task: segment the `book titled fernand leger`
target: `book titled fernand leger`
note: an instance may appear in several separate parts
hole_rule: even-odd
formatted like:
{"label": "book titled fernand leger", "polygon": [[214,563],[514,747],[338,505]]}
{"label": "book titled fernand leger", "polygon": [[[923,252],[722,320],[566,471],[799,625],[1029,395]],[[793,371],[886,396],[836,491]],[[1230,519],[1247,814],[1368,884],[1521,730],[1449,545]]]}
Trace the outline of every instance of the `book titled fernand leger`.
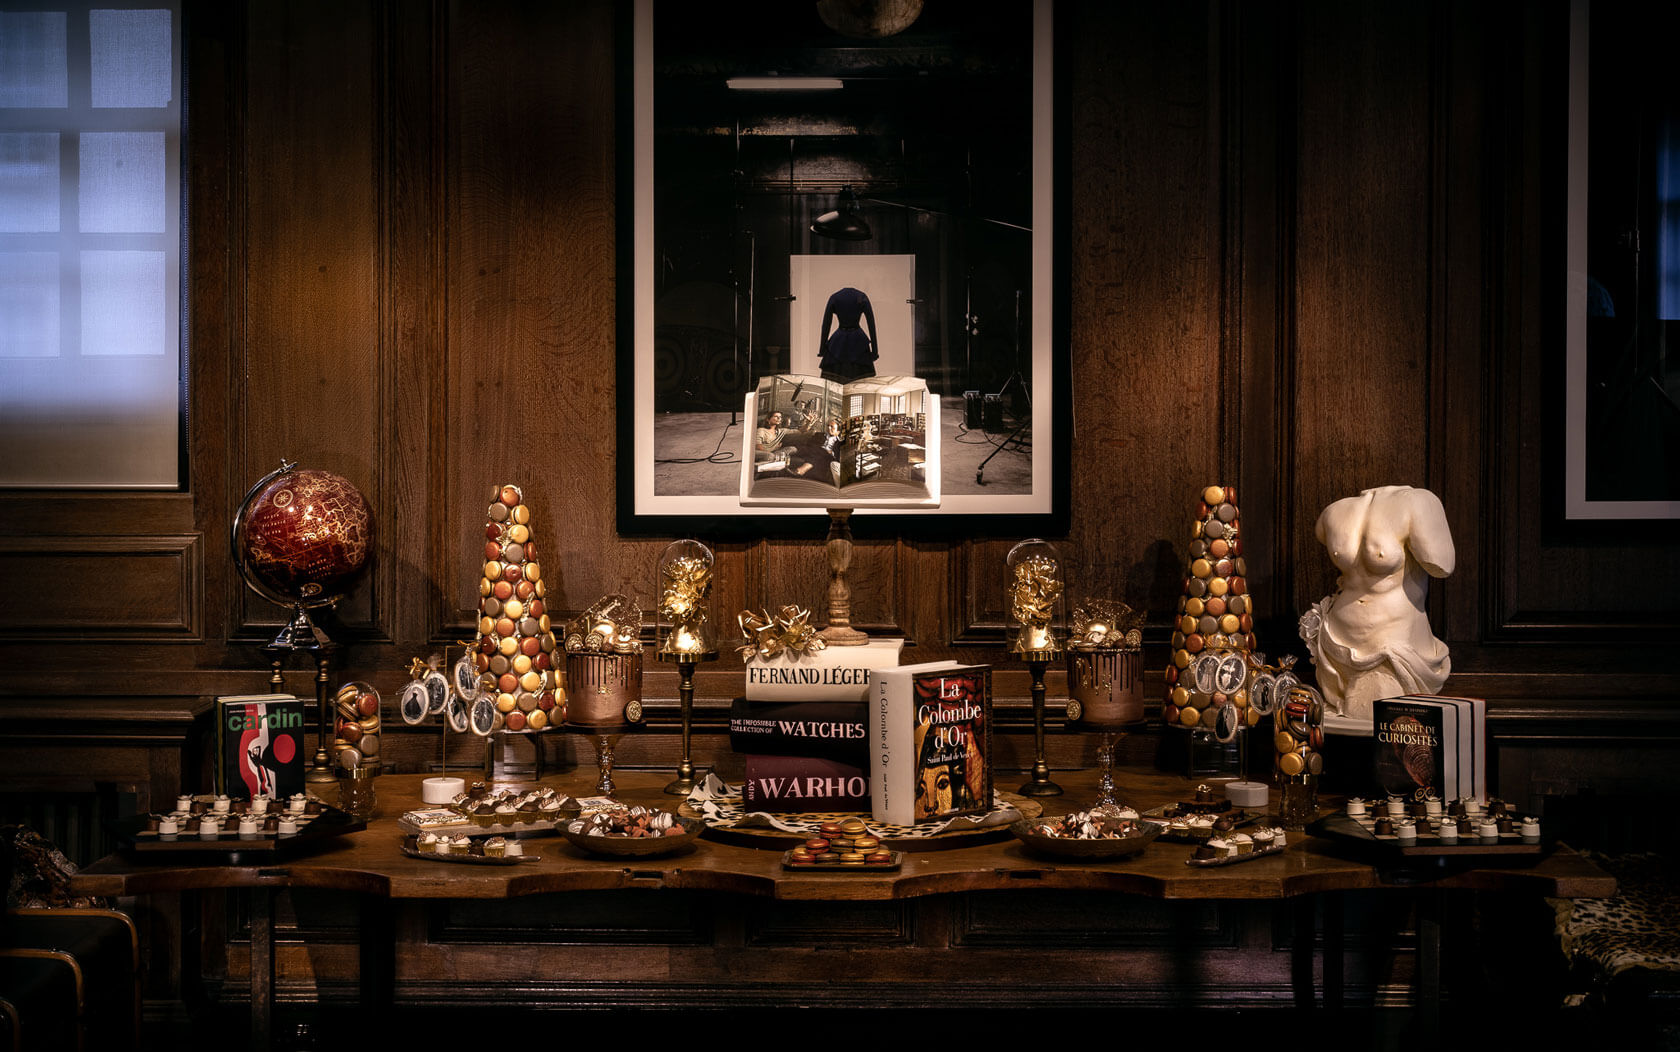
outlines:
{"label": "book titled fernand leger", "polygon": [[745,663],[745,698],[752,701],[864,701],[869,689],[869,674],[872,670],[898,666],[903,639],[872,639],[864,646],[836,646],[812,653],[782,654],[768,661],[753,656]]}

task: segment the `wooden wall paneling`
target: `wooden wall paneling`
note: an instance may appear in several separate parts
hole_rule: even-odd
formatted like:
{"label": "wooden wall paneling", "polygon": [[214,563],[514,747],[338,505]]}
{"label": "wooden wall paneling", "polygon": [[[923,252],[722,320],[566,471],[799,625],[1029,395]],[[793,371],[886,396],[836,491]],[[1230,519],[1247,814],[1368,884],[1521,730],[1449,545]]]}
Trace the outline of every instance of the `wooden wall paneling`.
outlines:
{"label": "wooden wall paneling", "polygon": [[[447,221],[444,191],[445,94],[448,36],[436,5],[422,5],[402,14],[386,6],[379,11],[379,33],[385,56],[381,114],[385,257],[382,296],[380,404],[386,436],[382,472],[394,504],[380,523],[388,532],[387,557],[392,560],[390,622],[393,638],[437,646],[453,637],[443,630],[451,621],[441,595],[450,562],[438,558],[454,531],[443,531],[432,512],[432,495],[446,491],[447,477],[442,451],[432,440],[443,433],[447,410],[444,378],[443,288]],[[399,666],[407,653],[393,656]]]}
{"label": "wooden wall paneling", "polygon": [[236,624],[235,589],[243,590],[228,553],[226,511],[250,483],[235,477],[243,460],[238,443],[241,430],[231,425],[236,405],[233,367],[242,300],[234,295],[236,247],[242,243],[242,213],[231,206],[244,168],[235,163],[234,140],[242,130],[242,64],[233,59],[243,55],[242,6],[195,0],[183,11],[186,128],[186,206],[188,327],[185,350],[189,373],[188,443],[190,497],[182,495],[194,526],[206,539],[204,570],[206,645],[199,650],[199,661],[220,659],[231,625]]}
{"label": "wooden wall paneling", "polygon": [[1295,77],[1294,37],[1288,19],[1235,2],[1219,8],[1220,100],[1223,136],[1225,299],[1224,346],[1235,364],[1241,396],[1242,469],[1238,489],[1250,594],[1254,599],[1259,648],[1271,656],[1300,648],[1294,631],[1298,609],[1291,538],[1301,527],[1295,520],[1294,414],[1289,400],[1293,387],[1294,315]]}
{"label": "wooden wall paneling", "polygon": [[1429,411],[1430,64],[1429,9],[1407,5],[1367,6],[1308,4],[1297,18],[1298,134],[1295,263],[1295,386],[1292,399],[1298,464],[1292,545],[1300,603],[1310,603],[1335,588],[1334,570],[1313,534],[1312,525],[1325,504],[1370,487],[1391,484],[1428,485]]}
{"label": "wooden wall paneling", "polygon": [[[1181,582],[1182,558],[1194,495],[1206,484],[1238,475],[1241,437],[1236,431],[1238,400],[1221,353],[1216,138],[1208,125],[1217,108],[1210,94],[1208,8],[1196,4],[1147,9],[1129,5],[1081,5],[1074,13],[1068,57],[1074,64],[1072,110],[1072,319],[1074,406],[1072,457],[1072,514],[1069,536],[1059,544],[1068,563],[1070,599],[1093,595],[1120,598],[1150,612],[1159,625],[1170,617]],[[997,585],[977,590],[979,583],[1000,580],[1004,550],[972,561],[973,575],[953,583],[976,597],[999,595]]]}
{"label": "wooden wall paneling", "polygon": [[613,22],[610,4],[488,9],[461,3],[449,5],[447,364],[450,403],[445,436],[446,489],[431,507],[455,552],[443,554],[452,622],[468,615],[476,595],[482,516],[491,487],[510,481],[523,485],[541,545],[551,613],[584,608],[601,594],[651,576],[658,546],[650,542],[619,543],[615,533],[613,295]]}
{"label": "wooden wall paneling", "polygon": [[[0,638],[47,640],[68,638],[83,642],[197,642],[203,637],[203,547],[198,534],[167,536],[29,536],[0,538]],[[75,582],[77,593],[73,603],[43,601],[43,581]]]}
{"label": "wooden wall paneling", "polygon": [[[386,462],[384,356],[380,276],[386,264],[381,228],[382,157],[378,83],[383,66],[371,4],[300,3],[254,4],[248,8],[243,157],[247,179],[239,206],[245,214],[247,243],[237,286],[246,312],[235,381],[243,389],[243,408],[235,423],[244,430],[243,479],[249,484],[279,465],[282,457],[342,475],[364,493],[376,520],[376,553],[371,572],[336,609],[338,620],[362,633],[389,634],[389,610],[376,609],[375,596],[398,569],[389,557],[395,488],[383,473]],[[270,603],[243,592],[244,626],[274,626],[284,618]],[[237,503],[226,508],[230,523]]]}

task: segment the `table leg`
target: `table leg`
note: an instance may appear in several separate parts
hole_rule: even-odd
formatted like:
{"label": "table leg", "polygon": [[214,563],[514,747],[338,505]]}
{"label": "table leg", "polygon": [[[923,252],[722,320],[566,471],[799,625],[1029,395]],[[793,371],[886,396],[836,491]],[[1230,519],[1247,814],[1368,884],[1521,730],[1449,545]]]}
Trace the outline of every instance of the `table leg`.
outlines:
{"label": "table leg", "polygon": [[1314,984],[1314,964],[1316,933],[1315,915],[1316,895],[1301,895],[1290,900],[1292,928],[1291,945],[1291,984],[1294,1003],[1298,1010],[1312,1009],[1316,1003]]}
{"label": "table leg", "polygon": [[1344,1005],[1344,980],[1345,924],[1343,895],[1337,891],[1321,895],[1323,940],[1323,998],[1326,1009],[1339,1011]]}
{"label": "table leg", "polygon": [[1438,1043],[1440,1032],[1441,969],[1443,892],[1439,889],[1422,889],[1417,897],[1418,964],[1417,968],[1419,1036],[1421,1047],[1432,1047]]}
{"label": "table leg", "polygon": [[361,915],[359,958],[359,998],[362,1006],[372,1012],[376,1024],[388,1018],[394,1002],[394,974],[395,940],[393,912],[395,905],[388,897],[367,894],[363,899]]}
{"label": "table leg", "polygon": [[275,958],[273,922],[275,890],[270,887],[254,887],[250,893],[250,1045],[254,1052],[268,1052],[272,1047],[274,1002]]}

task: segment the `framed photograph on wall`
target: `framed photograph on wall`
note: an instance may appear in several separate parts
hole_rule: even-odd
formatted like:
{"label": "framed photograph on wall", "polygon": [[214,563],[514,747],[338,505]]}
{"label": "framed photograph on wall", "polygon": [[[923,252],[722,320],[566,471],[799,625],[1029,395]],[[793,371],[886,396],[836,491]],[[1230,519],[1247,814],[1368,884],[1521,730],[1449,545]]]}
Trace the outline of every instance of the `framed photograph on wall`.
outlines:
{"label": "framed photograph on wall", "polygon": [[1618,520],[1680,519],[1680,103],[1666,70],[1667,48],[1680,24],[1680,15],[1666,7],[1638,8],[1573,0],[1569,10],[1568,149],[1566,244],[1564,422],[1564,519],[1578,530]]}
{"label": "framed photograph on wall", "polygon": [[939,508],[859,512],[859,533],[1061,533],[1067,522],[1071,395],[1069,384],[1065,92],[1058,88],[1055,7],[1047,0],[985,0],[957,5],[908,4],[895,16],[860,13],[871,5],[797,4],[756,0],[710,8],[664,0],[634,0],[621,17],[618,338],[619,531],[624,534],[805,532],[810,511],[742,507],[738,490],[744,399],[766,375],[838,370],[831,378],[910,374],[942,399],[942,499]]}

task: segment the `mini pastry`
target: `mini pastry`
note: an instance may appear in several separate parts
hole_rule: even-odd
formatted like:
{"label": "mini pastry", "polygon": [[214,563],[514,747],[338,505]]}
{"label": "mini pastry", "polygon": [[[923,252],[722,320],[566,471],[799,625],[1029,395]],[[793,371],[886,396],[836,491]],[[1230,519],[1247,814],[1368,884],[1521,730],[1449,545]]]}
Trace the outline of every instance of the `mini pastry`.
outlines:
{"label": "mini pastry", "polygon": [[277,832],[281,835],[288,835],[297,833],[299,827],[296,818],[292,815],[288,814],[279,818],[277,824]]}
{"label": "mini pastry", "polygon": [[193,797],[189,794],[182,794],[177,797],[176,806],[176,811],[190,811],[193,805],[194,801]]}
{"label": "mini pastry", "polygon": [[1388,817],[1378,818],[1373,829],[1374,836],[1390,836],[1394,835],[1394,823],[1392,819]]}
{"label": "mini pastry", "polygon": [[422,831],[415,839],[414,847],[418,850],[429,851],[435,851],[438,837],[433,833],[429,831]]}
{"label": "mini pastry", "polygon": [[1346,812],[1349,817],[1359,818],[1366,816],[1367,812],[1365,801],[1361,798],[1357,797],[1353,797],[1348,800],[1346,804]]}
{"label": "mini pastry", "polygon": [[307,796],[303,793],[296,793],[289,798],[287,804],[287,810],[294,813],[301,812],[307,804]]}
{"label": "mini pastry", "polygon": [[1477,826],[1477,835],[1484,841],[1497,841],[1499,834],[1499,828],[1497,822],[1491,819],[1484,819]]}
{"label": "mini pastry", "polygon": [[263,815],[267,813],[270,801],[268,797],[264,796],[256,796],[250,801],[249,810],[252,814]]}
{"label": "mini pastry", "polygon": [[464,834],[460,834],[451,840],[449,845],[451,854],[465,854],[469,853],[472,841],[471,838]]}
{"label": "mini pastry", "polygon": [[216,813],[225,814],[231,810],[231,799],[225,794],[219,794],[214,798],[213,805],[213,809]]}
{"label": "mini pastry", "polygon": [[841,829],[843,833],[854,838],[868,833],[867,826],[862,819],[853,817],[845,820],[841,823]]}
{"label": "mini pastry", "polygon": [[161,821],[161,816],[156,814],[149,814],[146,820],[146,832],[155,834],[159,832]]}
{"label": "mini pastry", "polygon": [[318,815],[322,813],[323,806],[319,800],[311,799],[305,802],[304,813],[310,815]]}
{"label": "mini pastry", "polygon": [[1239,855],[1251,854],[1254,849],[1253,839],[1247,834],[1239,832],[1230,836],[1230,842],[1235,845],[1235,853]]}
{"label": "mini pastry", "polygon": [[1211,840],[1196,846],[1193,853],[1193,858],[1200,860],[1211,860],[1215,858],[1222,857],[1224,853],[1222,849],[1215,848]]}
{"label": "mini pastry", "polygon": [[1209,838],[1206,842],[1206,846],[1216,853],[1218,857],[1232,856],[1236,853],[1235,846],[1229,841],[1224,838],[1215,836]]}
{"label": "mini pastry", "polygon": [[1541,835],[1541,830],[1539,820],[1532,816],[1526,816],[1521,820],[1520,832],[1521,838],[1526,842],[1538,841]]}
{"label": "mini pastry", "polygon": [[1460,836],[1469,837],[1477,836],[1477,821],[1472,816],[1466,815],[1460,819],[1457,825],[1457,831]]}
{"label": "mini pastry", "polygon": [[891,851],[879,850],[866,855],[866,863],[870,865],[889,865],[892,860]]}
{"label": "mini pastry", "polygon": [[220,834],[220,820],[213,815],[207,814],[201,817],[198,828],[199,836],[214,836]]}
{"label": "mini pastry", "polygon": [[1265,828],[1259,828],[1251,836],[1255,852],[1261,852],[1271,849],[1274,844],[1274,837],[1271,831]]}
{"label": "mini pastry", "polygon": [[1407,805],[1405,799],[1399,796],[1390,796],[1387,801],[1386,808],[1387,815],[1392,818],[1402,817],[1406,812]]}
{"label": "mini pastry", "polygon": [[1439,839],[1444,844],[1457,844],[1459,837],[1458,824],[1451,821],[1447,821],[1442,824],[1438,832]]}
{"label": "mini pastry", "polygon": [[157,832],[161,835],[176,835],[179,831],[179,825],[177,819],[172,815],[164,815],[159,820]]}
{"label": "mini pastry", "polygon": [[272,834],[278,832],[280,817],[274,814],[270,814],[264,817],[263,830],[266,833]]}
{"label": "mini pastry", "polygon": [[1418,835],[1416,823],[1408,819],[1399,821],[1395,827],[1395,837],[1402,843],[1415,843]]}
{"label": "mini pastry", "polygon": [[1439,817],[1443,812],[1442,802],[1439,797],[1431,796],[1424,801],[1425,805],[1425,815],[1429,817]]}
{"label": "mini pastry", "polygon": [[261,818],[250,814],[246,814],[240,817],[238,824],[238,832],[242,835],[253,835],[259,833],[261,829]]}

